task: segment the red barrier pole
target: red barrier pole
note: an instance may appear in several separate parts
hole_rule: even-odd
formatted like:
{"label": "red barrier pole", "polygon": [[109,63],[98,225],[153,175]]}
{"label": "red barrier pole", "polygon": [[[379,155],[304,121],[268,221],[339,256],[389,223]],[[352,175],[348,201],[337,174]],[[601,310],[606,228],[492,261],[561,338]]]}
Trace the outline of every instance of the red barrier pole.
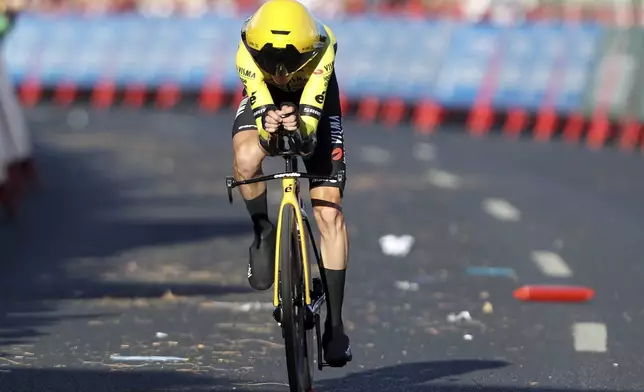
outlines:
{"label": "red barrier pole", "polygon": [[380,106],[380,100],[376,97],[367,97],[360,100],[358,107],[357,114],[360,121],[368,123],[372,123],[376,120]]}
{"label": "red barrier pole", "polygon": [[528,120],[528,114],[527,110],[521,108],[509,109],[504,128],[504,133],[508,136],[514,138],[518,137],[525,128],[526,128]]}
{"label": "red barrier pole", "polygon": [[600,82],[598,86],[599,95],[597,105],[591,119],[591,123],[587,137],[587,144],[590,149],[598,149],[602,147],[610,136],[611,126],[609,115],[611,102],[610,101],[617,91],[619,78],[622,70],[619,61],[619,56],[612,53],[621,53],[626,49],[627,43],[617,37],[615,45],[615,51],[611,50],[608,55],[600,65],[600,72],[599,74]]}
{"label": "red barrier pole", "polygon": [[60,105],[67,106],[74,102],[76,98],[77,91],[77,87],[74,81],[63,81],[56,87],[54,97],[54,102]]}
{"label": "red barrier pole", "polygon": [[160,109],[170,109],[175,107],[180,102],[181,96],[181,87],[179,83],[175,80],[170,80],[166,82],[162,82],[156,91],[156,107]]}
{"label": "red barrier pole", "polygon": [[37,105],[42,96],[42,87],[40,79],[41,67],[41,58],[39,54],[36,54],[30,70],[27,73],[25,78],[21,83],[18,90],[20,102],[27,107],[33,107]]}
{"label": "red barrier pole", "polygon": [[430,100],[424,100],[419,102],[414,111],[413,123],[418,132],[424,134],[431,134],[435,132],[436,128],[440,123],[442,119],[443,111],[440,105]]}
{"label": "red barrier pole", "polygon": [[22,82],[19,88],[19,96],[22,103],[25,107],[33,107],[37,105],[40,100],[42,96],[42,87],[40,81],[37,77],[32,76],[28,76],[25,81]]}
{"label": "red barrier pole", "polygon": [[[564,41],[559,48],[551,67],[550,74],[543,102],[537,116],[535,127],[533,134],[535,140],[543,142],[549,141],[555,132],[557,124],[557,115],[556,106],[557,98],[563,91],[563,84],[565,83],[566,47],[567,42]],[[557,44],[561,43],[557,40]]]}
{"label": "red barrier pole", "polygon": [[169,82],[161,85],[158,89],[156,93],[156,106],[161,109],[169,109],[174,107],[180,102],[181,92],[180,87],[177,83],[173,82]]}
{"label": "red barrier pole", "polygon": [[126,105],[131,106],[137,109],[142,107],[144,105],[146,96],[146,87],[143,83],[139,82],[134,82],[134,83],[127,85],[124,90],[124,96],[123,100]]}
{"label": "red barrier pole", "polygon": [[244,97],[244,87],[242,86],[240,86],[236,89],[232,104],[233,107],[238,106],[241,101]]}
{"label": "red barrier pole", "polygon": [[483,79],[478,95],[475,100],[473,108],[468,118],[468,128],[471,134],[475,136],[482,136],[487,134],[494,121],[494,117],[493,102],[496,88],[499,82],[505,51],[505,38],[508,33],[504,28],[500,33],[496,41],[495,52],[491,58]]}
{"label": "red barrier pole", "polygon": [[609,136],[611,125],[608,111],[604,108],[597,108],[592,116],[587,138],[587,146],[592,149],[598,149],[602,147]]}
{"label": "red barrier pole", "polygon": [[345,94],[341,93],[340,95],[340,99],[341,111],[343,115],[345,115],[349,112],[350,104],[349,99]]}
{"label": "red barrier pole", "polygon": [[[567,113],[562,136],[565,141],[571,143],[576,143],[580,140],[584,130],[585,120],[584,115],[578,110]],[[580,23],[585,19],[581,7],[577,4],[571,4],[569,8],[566,9],[565,18],[571,23]]]}
{"label": "red barrier pole", "polygon": [[213,112],[219,110],[224,104],[225,95],[222,87],[217,80],[211,80],[207,81],[202,89],[201,94],[199,100],[200,109],[204,111]]}
{"label": "red barrier pole", "polygon": [[109,57],[106,69],[104,73],[99,79],[94,86],[91,97],[91,103],[94,108],[100,110],[112,107],[115,103],[117,90],[115,81],[117,72],[117,66],[119,59],[118,55],[114,55]]}
{"label": "red barrier pole", "polygon": [[114,104],[116,93],[116,87],[114,82],[109,78],[105,78],[105,79],[98,81],[93,90],[91,99],[92,105],[95,109],[105,109],[110,107]]}
{"label": "red barrier pole", "polygon": [[[622,150],[629,151],[633,151],[641,139],[641,125],[638,118],[637,109],[634,109],[634,113],[627,113],[619,122],[619,128],[618,147]],[[625,28],[630,28],[634,26],[632,24],[639,25],[639,15],[637,14],[640,10],[641,5],[630,10],[630,12],[634,12],[636,14],[631,16],[623,26]],[[635,82],[633,88],[630,92],[631,94],[630,98],[636,98],[635,101],[638,107],[641,100],[641,92],[637,91],[638,87],[641,88],[640,83]],[[641,37],[640,42],[636,42],[637,47],[641,47]],[[634,72],[634,77],[637,78],[639,74]],[[633,93],[638,94],[633,97]]]}
{"label": "red barrier pole", "polygon": [[563,131],[563,137],[565,141],[572,143],[578,142],[581,138],[582,134],[584,130],[585,120],[583,115],[579,113],[572,113],[568,115],[565,127]]}
{"label": "red barrier pole", "polygon": [[641,125],[636,117],[629,117],[622,122],[621,127],[621,134],[619,140],[619,148],[628,151],[633,151],[639,142],[641,138]]}
{"label": "red barrier pole", "polygon": [[403,119],[406,110],[406,106],[404,100],[400,98],[391,98],[386,101],[383,105],[382,118],[385,125],[391,126],[395,126],[399,124]]}
{"label": "red barrier pole", "polygon": [[[426,96],[417,101],[412,113],[412,121],[416,131],[422,134],[433,134],[444,119],[445,110],[441,105],[432,98]],[[453,43],[453,35],[449,33],[448,44],[444,45],[442,51],[435,57],[442,62],[445,60],[447,48]],[[440,77],[441,71],[445,65],[441,64],[434,77],[435,79]],[[458,9],[451,9],[450,16],[458,17],[455,13]],[[432,87],[435,86],[436,80],[432,80]]]}
{"label": "red barrier pole", "polygon": [[[221,81],[222,69],[218,68],[218,64],[222,61],[216,56],[210,56],[211,63],[209,67],[209,71],[203,83],[199,101],[200,110],[208,112],[215,112],[222,108],[226,103],[226,96],[225,89]],[[240,104],[241,99],[231,103],[231,107],[235,108]],[[239,88],[243,90],[243,86]]]}

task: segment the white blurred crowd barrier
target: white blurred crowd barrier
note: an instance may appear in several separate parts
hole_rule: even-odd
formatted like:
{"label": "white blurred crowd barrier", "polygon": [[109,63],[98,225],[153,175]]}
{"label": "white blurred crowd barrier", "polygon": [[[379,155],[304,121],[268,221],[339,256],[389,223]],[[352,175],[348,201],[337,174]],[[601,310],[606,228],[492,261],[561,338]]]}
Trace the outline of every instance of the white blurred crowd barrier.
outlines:
{"label": "white blurred crowd barrier", "polygon": [[7,68],[3,58],[0,62],[0,209],[4,210],[5,214],[11,218],[15,217],[17,203],[28,180],[33,180],[35,174],[31,136],[27,126],[25,115],[19,102]]}

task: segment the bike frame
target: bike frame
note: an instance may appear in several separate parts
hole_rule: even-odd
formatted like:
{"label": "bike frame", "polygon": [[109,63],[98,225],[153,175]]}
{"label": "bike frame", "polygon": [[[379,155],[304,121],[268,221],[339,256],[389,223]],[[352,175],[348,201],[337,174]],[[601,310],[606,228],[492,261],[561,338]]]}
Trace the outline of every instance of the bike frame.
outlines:
{"label": "bike frame", "polygon": [[[275,256],[274,293],[273,304],[275,307],[279,306],[279,292],[280,250],[280,243],[282,231],[282,218],[284,210],[286,206],[292,206],[295,212],[297,228],[301,232],[304,227],[304,222],[299,195],[299,185],[298,176],[285,176],[282,180],[282,198],[279,211],[278,219]],[[304,299],[307,306],[311,306],[311,300],[309,282],[310,273],[308,259],[307,238],[303,235],[299,235],[299,243],[301,248],[302,264],[304,279]],[[297,165],[297,157],[290,157],[285,157],[286,163],[286,173],[291,172]]]}
{"label": "bike frame", "polygon": [[[274,294],[273,303],[275,307],[279,307],[279,275],[280,267],[279,250],[281,234],[281,219],[284,209],[288,205],[294,207],[297,225],[301,233],[304,227],[303,211],[300,203],[299,192],[299,184],[298,180],[301,178],[313,180],[327,181],[333,183],[344,183],[345,179],[345,171],[343,170],[332,176],[322,176],[294,171],[297,167],[297,163],[298,155],[293,153],[279,153],[286,161],[286,170],[285,172],[262,176],[246,180],[237,181],[232,177],[226,177],[226,183],[228,191],[229,202],[232,204],[233,200],[232,189],[241,185],[280,179],[282,180],[282,200],[280,205],[277,232],[275,257]],[[316,302],[315,306],[311,306],[311,300],[309,283],[310,271],[308,260],[307,244],[305,236],[300,235],[301,250],[305,283],[305,303],[309,310],[316,311],[319,304]],[[313,235],[308,225],[310,235]]]}

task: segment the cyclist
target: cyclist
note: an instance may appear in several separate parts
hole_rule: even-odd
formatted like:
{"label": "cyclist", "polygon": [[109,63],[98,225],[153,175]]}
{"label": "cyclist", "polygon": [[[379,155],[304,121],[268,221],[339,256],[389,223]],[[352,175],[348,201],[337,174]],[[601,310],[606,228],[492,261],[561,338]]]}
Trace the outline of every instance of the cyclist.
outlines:
{"label": "cyclist", "polygon": [[[245,90],[233,124],[234,176],[238,181],[262,175],[262,163],[265,157],[274,155],[276,138],[272,137],[281,125],[285,131],[301,133],[303,158],[307,172],[329,177],[346,167],[339,90],[334,69],[337,41],[330,28],[316,20],[303,5],[295,0],[267,0],[243,25],[236,58],[236,68]],[[344,330],[342,319],[342,312],[348,251],[348,237],[342,211],[344,184],[316,181],[310,181],[311,203],[321,236],[320,246],[323,259],[327,290],[327,315],[323,337],[324,360],[332,366],[341,367],[352,359],[349,339]],[[268,216],[266,187],[264,183],[243,185],[240,190],[253,224],[255,236],[249,253],[248,280],[255,290],[267,290],[273,285],[276,229]]]}

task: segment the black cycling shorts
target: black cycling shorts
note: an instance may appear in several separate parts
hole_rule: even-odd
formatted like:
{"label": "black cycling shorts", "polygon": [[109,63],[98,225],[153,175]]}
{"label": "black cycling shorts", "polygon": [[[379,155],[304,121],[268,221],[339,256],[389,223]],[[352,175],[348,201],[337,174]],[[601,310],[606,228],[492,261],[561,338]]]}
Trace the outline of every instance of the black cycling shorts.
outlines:
{"label": "black cycling shorts", "polygon": [[[307,173],[323,176],[333,176],[340,170],[346,170],[344,139],[342,124],[342,115],[339,90],[336,75],[332,73],[327,90],[323,113],[317,129],[317,144],[312,155],[303,159]],[[252,109],[244,92],[244,97],[240,103],[232,130],[233,138],[238,132],[247,131],[258,132]],[[279,107],[281,102],[300,102],[301,92],[288,93],[268,85],[275,104]],[[341,184],[324,181],[310,181],[310,188],[325,186],[340,188],[342,194],[346,182]]]}

